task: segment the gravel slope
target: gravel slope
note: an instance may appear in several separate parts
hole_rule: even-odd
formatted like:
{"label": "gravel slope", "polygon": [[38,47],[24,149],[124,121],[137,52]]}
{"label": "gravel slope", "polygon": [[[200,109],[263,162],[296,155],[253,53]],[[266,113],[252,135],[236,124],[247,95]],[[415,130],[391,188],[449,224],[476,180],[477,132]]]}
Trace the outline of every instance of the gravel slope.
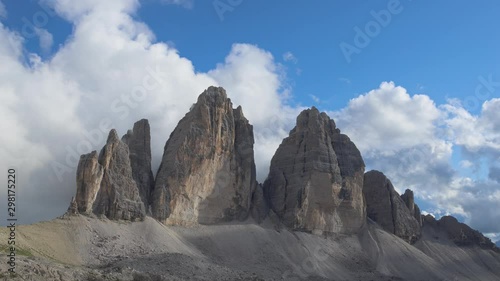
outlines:
{"label": "gravel slope", "polygon": [[[425,228],[423,238],[413,246],[382,230],[372,222],[368,222],[361,234],[350,236],[339,235],[319,236],[301,232],[290,232],[268,220],[261,226],[250,223],[189,227],[167,227],[148,217],[144,222],[127,223],[77,216],[32,225],[20,226],[17,231],[17,244],[26,256],[17,256],[18,277],[4,280],[69,280],[95,281],[104,280],[276,280],[500,280],[500,255],[476,248],[457,248],[444,235]],[[3,275],[7,268],[5,254],[0,255],[0,269]],[[0,245],[5,244],[7,235],[6,229],[0,229]]]}

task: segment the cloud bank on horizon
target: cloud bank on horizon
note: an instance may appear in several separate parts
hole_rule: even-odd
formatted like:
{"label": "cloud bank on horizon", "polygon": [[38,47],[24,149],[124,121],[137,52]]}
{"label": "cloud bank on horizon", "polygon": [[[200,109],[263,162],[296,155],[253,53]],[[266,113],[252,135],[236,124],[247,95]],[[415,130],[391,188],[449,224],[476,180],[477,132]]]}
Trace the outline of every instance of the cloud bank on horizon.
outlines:
{"label": "cloud bank on horizon", "polygon": [[[104,143],[109,129],[114,128],[122,135],[140,118],[149,118],[152,129],[153,166],[157,168],[168,136],[202,91],[211,85],[223,86],[236,107],[240,104],[255,130],[255,154],[259,180],[266,178],[271,158],[283,138],[294,125],[296,116],[304,107],[291,103],[293,90],[287,83],[285,70],[270,52],[251,44],[235,43],[223,61],[207,72],[197,72],[192,61],[179,55],[179,51],[167,43],[157,41],[153,30],[133,16],[140,5],[136,0],[82,1],[57,0],[52,3],[57,14],[73,24],[73,32],[67,41],[48,59],[42,59],[40,54],[26,53],[23,36],[0,23],[0,42],[8,42],[0,45],[0,91],[3,101],[0,105],[0,127],[2,131],[0,157],[3,171],[10,166],[18,167],[20,189],[19,195],[21,221],[29,222],[53,218],[65,211],[75,191],[75,172],[80,154],[100,149]],[[498,161],[500,156],[500,98],[481,98],[482,108],[478,115],[471,114],[462,101],[450,99],[446,104],[438,105],[427,94],[413,95],[393,82],[382,82],[378,87],[353,99],[342,109],[337,111],[321,108],[329,113],[343,132],[349,135],[361,151],[368,168],[381,170],[389,176],[399,191],[410,187],[424,206],[425,211],[439,216],[448,213],[459,214],[472,226],[495,237],[500,231],[500,225],[490,223],[500,220],[500,181]],[[500,86],[492,77],[483,77],[483,90],[493,91]],[[50,49],[53,42],[48,30],[39,33],[44,48]],[[481,177],[472,177],[457,168],[460,161],[463,169],[489,171]],[[291,52],[284,55],[285,60],[298,60]],[[187,5],[185,1],[163,1],[168,4]],[[0,1],[0,18],[8,15]]]}

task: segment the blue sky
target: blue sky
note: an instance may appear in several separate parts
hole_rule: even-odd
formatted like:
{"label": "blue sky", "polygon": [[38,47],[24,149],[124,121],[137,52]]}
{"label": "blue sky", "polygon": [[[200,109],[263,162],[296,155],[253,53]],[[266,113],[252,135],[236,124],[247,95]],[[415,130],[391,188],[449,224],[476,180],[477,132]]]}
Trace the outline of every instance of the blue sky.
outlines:
{"label": "blue sky", "polygon": [[[404,86],[412,93],[427,93],[439,104],[452,97],[462,99],[471,94],[478,83],[477,76],[500,72],[500,38],[498,34],[500,3],[496,1],[399,1],[400,13],[391,15],[390,23],[382,29],[359,54],[353,54],[351,62],[347,62],[339,46],[343,42],[353,45],[355,35],[354,26],[364,30],[367,24],[374,19],[371,11],[387,10],[388,1],[244,1],[224,13],[221,21],[214,6],[215,1],[194,1],[191,8],[163,4],[159,1],[148,0],[141,2],[141,7],[134,16],[148,25],[155,33],[158,41],[172,42],[182,56],[190,58],[198,71],[208,71],[222,60],[235,42],[255,44],[272,53],[279,61],[285,52],[292,52],[297,59],[297,63],[282,61],[294,91],[294,102],[306,105],[314,104],[329,109],[337,109],[346,104],[348,100],[375,87],[382,81],[393,81]],[[10,13],[4,23],[11,28],[20,31],[26,24],[25,18],[33,22],[33,16],[40,8],[38,1],[8,1],[4,3]],[[71,35],[72,25],[58,16],[50,17],[46,27],[54,37],[53,53]],[[26,45],[29,50],[51,56],[41,51],[36,38],[31,38]],[[322,102],[317,104],[309,95],[317,96]]]}
{"label": "blue sky", "polygon": [[[0,81],[8,101],[2,111],[19,124],[19,139],[5,141],[9,150],[1,153],[4,159],[26,159],[24,144],[39,151],[36,165],[30,163],[30,180],[48,181],[41,187],[34,187],[28,201],[36,198],[40,208],[49,208],[45,217],[26,217],[26,221],[45,219],[60,213],[73,193],[74,165],[62,174],[43,170],[44,164],[68,162],[70,148],[87,136],[80,131],[91,132],[103,118],[110,117],[121,133],[137,120],[146,116],[161,133],[153,136],[153,151],[160,155],[166,137],[199,93],[211,83],[224,86],[235,103],[240,104],[256,131],[256,156],[260,179],[265,178],[269,160],[281,140],[293,126],[296,114],[305,107],[316,106],[334,116],[338,126],[353,139],[362,152],[368,168],[379,169],[389,175],[398,189],[412,188],[424,210],[437,215],[451,213],[500,240],[500,227],[489,227],[489,220],[500,220],[500,193],[495,174],[500,158],[500,101],[499,97],[500,67],[500,3],[496,1],[347,1],[179,0],[111,1],[81,0],[77,6],[66,0],[57,0],[48,2],[0,0],[0,38],[5,48],[0,50]],[[129,91],[151,68],[163,68],[168,74],[166,87],[152,90],[148,100],[134,106],[124,118],[115,117],[109,105]],[[57,204],[48,194],[56,189],[63,190]],[[16,112],[15,102],[25,103],[30,112]],[[341,46],[357,48],[356,52],[347,57]],[[17,75],[2,77],[2,68]],[[359,44],[359,36],[369,36],[364,45]],[[45,117],[43,130],[31,123],[41,122]],[[99,149],[102,143],[92,143],[92,149]],[[55,130],[70,126],[75,130]],[[6,38],[14,42],[9,48]]]}

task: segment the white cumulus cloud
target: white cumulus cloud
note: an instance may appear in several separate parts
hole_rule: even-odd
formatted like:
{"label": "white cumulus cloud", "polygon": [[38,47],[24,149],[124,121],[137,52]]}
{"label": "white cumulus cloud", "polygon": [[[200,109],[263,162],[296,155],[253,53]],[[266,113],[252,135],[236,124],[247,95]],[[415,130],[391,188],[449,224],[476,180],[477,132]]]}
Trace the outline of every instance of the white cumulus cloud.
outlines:
{"label": "white cumulus cloud", "polygon": [[378,88],[351,100],[345,108],[332,113],[340,129],[351,137],[361,151],[368,169],[377,169],[387,174],[401,194],[406,188],[413,189],[418,199],[431,206],[427,211],[437,215],[456,214],[463,216],[472,227],[494,233],[500,232],[500,225],[488,223],[500,220],[500,201],[495,199],[500,186],[496,179],[497,170],[494,166],[490,167],[489,178],[480,178],[474,179],[461,176],[452,165],[452,156],[454,152],[463,148],[468,152],[464,159],[457,163],[463,167],[481,166],[485,158],[498,161],[499,129],[498,131],[500,102],[496,99],[485,101],[480,115],[476,116],[467,111],[456,100],[451,100],[446,104],[437,107],[428,95],[410,95],[403,87],[397,86],[392,82],[384,82]]}
{"label": "white cumulus cloud", "polygon": [[[176,49],[164,42],[157,42],[153,33],[144,23],[132,18],[140,3],[131,0],[79,1],[58,0],[53,3],[56,12],[74,25],[73,32],[67,41],[49,59],[44,60],[36,54],[28,54],[28,65],[23,54],[23,37],[0,24],[0,41],[10,43],[0,45],[0,87],[3,101],[0,105],[0,128],[9,133],[1,135],[2,146],[0,153],[2,170],[12,165],[19,168],[20,181],[23,185],[23,192],[18,198],[20,205],[27,206],[19,212],[21,223],[52,218],[63,213],[76,189],[74,177],[79,155],[102,148],[110,128],[116,128],[120,134],[125,134],[139,118],[149,118],[152,130],[153,169],[158,167],[165,143],[170,133],[204,89],[212,85],[224,86],[235,105],[242,105],[244,113],[254,126],[260,179],[265,177],[271,157],[289,128],[296,112],[285,104],[288,90],[282,81],[283,73],[270,53],[248,44],[235,44],[223,62],[207,73],[198,73],[189,59],[180,56]],[[280,124],[279,129],[275,129],[275,124]]]}

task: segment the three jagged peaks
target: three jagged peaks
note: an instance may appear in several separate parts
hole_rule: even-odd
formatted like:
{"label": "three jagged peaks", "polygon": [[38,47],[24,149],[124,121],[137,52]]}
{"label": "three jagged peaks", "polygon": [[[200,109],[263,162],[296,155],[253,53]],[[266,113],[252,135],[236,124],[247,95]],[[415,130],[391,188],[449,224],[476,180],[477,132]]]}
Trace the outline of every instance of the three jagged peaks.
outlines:
{"label": "three jagged peaks", "polygon": [[361,232],[369,217],[385,230],[413,244],[421,237],[423,224],[446,230],[456,243],[472,243],[488,248],[494,248],[490,240],[467,226],[444,218],[438,221],[421,215],[419,207],[415,204],[413,192],[408,189],[401,197],[395,190],[390,181],[383,173],[376,171],[365,172],[365,165],[360,153],[353,142],[337,128],[335,122],[325,113],[314,107],[302,111],[297,118],[296,125],[282,142],[272,159],[268,177],[262,185],[257,182],[253,148],[254,142],[253,127],[245,117],[241,106],[235,108],[222,87],[210,87],[199,96],[197,101],[172,132],[165,145],[161,163],[155,178],[151,169],[151,147],[150,126],[146,119],[139,120],[120,140],[116,131],[112,129],[105,145],[99,154],[95,151],[81,156],[76,175],[77,193],[70,205],[68,213],[104,216],[112,220],[142,220],[148,214],[164,224],[182,225],[215,224],[232,221],[243,221],[251,217],[259,224],[269,216],[290,229],[318,234],[329,233],[355,234]]}

